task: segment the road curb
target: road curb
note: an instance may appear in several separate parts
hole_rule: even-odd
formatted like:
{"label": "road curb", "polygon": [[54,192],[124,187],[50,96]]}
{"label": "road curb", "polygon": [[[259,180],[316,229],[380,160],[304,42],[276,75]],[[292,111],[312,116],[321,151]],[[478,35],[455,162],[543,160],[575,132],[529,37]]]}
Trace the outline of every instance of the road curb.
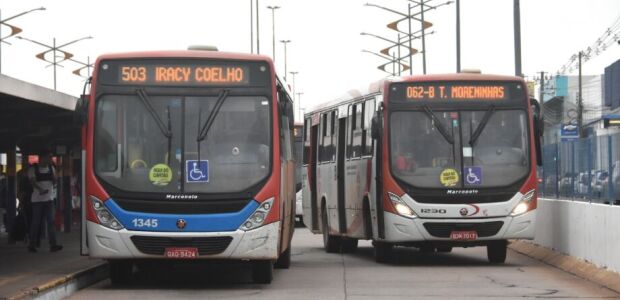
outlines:
{"label": "road curb", "polygon": [[30,289],[23,290],[6,298],[7,300],[40,299],[53,300],[65,298],[71,295],[77,291],[108,278],[109,273],[108,264],[104,262],[96,265],[49,281],[45,283]]}
{"label": "road curb", "polygon": [[535,243],[524,241],[511,241],[509,248],[517,252],[555,267],[581,278],[598,284],[616,292],[620,294],[620,274],[597,266],[587,261],[575,257],[560,253],[548,248],[534,244]]}

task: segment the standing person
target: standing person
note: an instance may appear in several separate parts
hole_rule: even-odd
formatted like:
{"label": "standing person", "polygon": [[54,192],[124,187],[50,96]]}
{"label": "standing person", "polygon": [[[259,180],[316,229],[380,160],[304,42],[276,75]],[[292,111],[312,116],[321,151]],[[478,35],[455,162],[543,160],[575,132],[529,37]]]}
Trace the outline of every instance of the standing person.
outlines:
{"label": "standing person", "polygon": [[51,156],[49,152],[45,151],[39,155],[39,163],[31,167],[28,171],[28,176],[33,187],[33,191],[31,199],[33,214],[33,218],[30,230],[30,242],[27,250],[31,252],[36,252],[36,242],[39,236],[39,229],[42,221],[46,222],[48,230],[48,234],[50,246],[50,252],[60,251],[63,247],[57,243],[54,226],[53,187],[56,180],[56,173],[51,163]]}
{"label": "standing person", "polygon": [[[30,167],[29,166],[26,154],[22,161],[22,166],[20,170],[16,173],[17,190],[17,197],[19,200],[19,213],[25,217],[26,227],[26,232],[29,236],[28,237],[28,241],[31,238],[29,234],[32,223],[32,207],[31,198],[33,191],[33,189],[27,174]],[[39,244],[37,240],[37,245]]]}

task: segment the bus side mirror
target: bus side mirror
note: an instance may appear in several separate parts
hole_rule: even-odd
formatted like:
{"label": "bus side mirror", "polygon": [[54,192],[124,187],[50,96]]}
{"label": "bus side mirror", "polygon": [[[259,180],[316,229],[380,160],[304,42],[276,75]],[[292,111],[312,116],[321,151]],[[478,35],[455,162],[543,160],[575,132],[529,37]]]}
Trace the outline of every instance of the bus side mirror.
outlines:
{"label": "bus side mirror", "polygon": [[539,166],[543,166],[542,155],[542,139],[544,128],[544,124],[543,117],[541,113],[540,105],[536,99],[530,97],[530,104],[532,109],[532,113],[534,126],[534,136],[535,148],[537,164]]}
{"label": "bus side mirror", "polygon": [[379,139],[379,134],[380,126],[379,122],[378,113],[376,112],[372,118],[371,121],[371,135],[372,139]]}
{"label": "bus side mirror", "polygon": [[83,126],[87,121],[88,117],[88,99],[90,95],[84,94],[82,95],[81,95],[76,104],[74,112],[74,123],[79,126]]}

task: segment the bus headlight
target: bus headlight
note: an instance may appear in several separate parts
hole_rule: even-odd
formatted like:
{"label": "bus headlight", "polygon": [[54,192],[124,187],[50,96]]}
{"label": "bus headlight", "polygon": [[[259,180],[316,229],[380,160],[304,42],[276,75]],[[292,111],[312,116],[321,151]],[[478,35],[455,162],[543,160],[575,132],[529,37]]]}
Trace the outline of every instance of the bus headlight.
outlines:
{"label": "bus headlight", "polygon": [[409,218],[413,218],[417,217],[417,216],[413,210],[398,196],[392,193],[388,193],[388,195],[392,203],[392,204],[399,215]]}
{"label": "bus headlight", "polygon": [[521,200],[514,208],[511,214],[511,216],[517,216],[522,214],[528,211],[532,200],[536,190],[532,190],[523,195]]}
{"label": "bus headlight", "polygon": [[96,198],[97,197],[90,196],[92,206],[95,211],[96,216],[100,224],[108,228],[115,230],[119,230],[125,228],[112,214],[105,206],[102,201]]}
{"label": "bus headlight", "polygon": [[274,198],[273,197],[260,204],[260,205],[250,216],[246,221],[244,221],[240,228],[241,230],[248,231],[262,226],[265,220],[273,205]]}

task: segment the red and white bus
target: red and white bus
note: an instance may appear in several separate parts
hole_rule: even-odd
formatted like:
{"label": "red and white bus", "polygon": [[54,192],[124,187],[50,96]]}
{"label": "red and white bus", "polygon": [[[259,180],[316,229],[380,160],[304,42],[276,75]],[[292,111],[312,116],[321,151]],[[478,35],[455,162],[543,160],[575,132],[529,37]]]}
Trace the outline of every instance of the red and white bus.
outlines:
{"label": "red and white bus", "polygon": [[290,260],[290,244],[294,229],[295,195],[293,145],[293,104],[286,87],[276,75],[272,60],[265,56],[192,50],[116,54],[104,55],[97,59],[90,94],[82,97],[83,116],[87,116],[83,132],[84,178],[82,254],[95,258],[107,259],[110,263],[112,282],[129,281],[134,266],[153,260],[229,259],[251,261],[254,281],[258,283],[271,283],[273,267],[289,268]]}
{"label": "red and white bus", "polygon": [[530,239],[534,237],[537,200],[536,188],[536,166],[539,162],[540,136],[537,101],[529,99],[525,82],[519,77],[462,74],[414,76],[378,82],[363,90],[355,90],[340,98],[316,108],[305,115],[303,193],[304,224],[315,233],[322,233],[326,252],[351,252],[356,250],[358,239],[372,239],[375,251],[375,259],[379,262],[388,261],[394,246],[413,246],[427,252],[449,252],[454,247],[486,246],[489,260],[494,263],[505,262],[507,239],[517,238]]}

